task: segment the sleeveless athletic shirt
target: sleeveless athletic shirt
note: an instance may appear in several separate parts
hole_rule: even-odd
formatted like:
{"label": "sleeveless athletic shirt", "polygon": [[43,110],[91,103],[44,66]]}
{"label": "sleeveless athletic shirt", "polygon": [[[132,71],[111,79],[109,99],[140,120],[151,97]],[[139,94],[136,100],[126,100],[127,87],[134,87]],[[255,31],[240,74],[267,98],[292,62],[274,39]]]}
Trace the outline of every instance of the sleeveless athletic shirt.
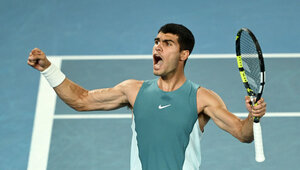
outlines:
{"label": "sleeveless athletic shirt", "polygon": [[140,89],[135,102],[133,110],[132,132],[131,161],[130,159],[131,170],[199,170],[201,161],[200,142],[202,134],[199,126],[198,119],[196,99],[197,90],[200,86],[188,80],[177,90],[170,92],[162,91],[157,84],[158,79],[145,81]]}

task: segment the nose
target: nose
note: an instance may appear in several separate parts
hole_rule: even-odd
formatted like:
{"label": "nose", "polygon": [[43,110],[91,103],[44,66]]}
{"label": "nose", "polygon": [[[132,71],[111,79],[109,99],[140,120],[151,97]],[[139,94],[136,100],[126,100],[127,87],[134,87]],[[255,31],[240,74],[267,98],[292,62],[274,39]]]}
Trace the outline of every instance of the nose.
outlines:
{"label": "nose", "polygon": [[161,47],[160,43],[154,45],[154,50],[157,51],[162,51],[162,47]]}

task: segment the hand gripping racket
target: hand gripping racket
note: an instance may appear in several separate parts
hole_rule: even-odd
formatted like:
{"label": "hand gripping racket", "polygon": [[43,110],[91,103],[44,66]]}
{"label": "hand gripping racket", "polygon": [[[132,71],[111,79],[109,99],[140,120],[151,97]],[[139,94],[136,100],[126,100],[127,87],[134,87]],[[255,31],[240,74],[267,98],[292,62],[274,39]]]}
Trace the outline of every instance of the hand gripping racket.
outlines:
{"label": "hand gripping racket", "polygon": [[[256,105],[256,101],[260,99],[262,95],[265,83],[265,70],[264,61],[261,49],[259,44],[255,36],[248,28],[243,28],[238,31],[236,38],[236,49],[237,61],[240,74],[244,85],[247,91],[247,93],[250,97],[252,105]],[[263,148],[262,134],[261,130],[260,119],[259,117],[254,117],[253,130],[254,133],[255,151],[256,162],[263,162],[265,159]]]}

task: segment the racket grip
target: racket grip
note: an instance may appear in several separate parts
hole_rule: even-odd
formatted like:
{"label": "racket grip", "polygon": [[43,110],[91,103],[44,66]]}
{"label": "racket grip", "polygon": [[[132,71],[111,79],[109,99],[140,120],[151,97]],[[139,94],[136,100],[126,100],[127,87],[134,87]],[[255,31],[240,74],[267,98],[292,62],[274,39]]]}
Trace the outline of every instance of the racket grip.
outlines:
{"label": "racket grip", "polygon": [[261,126],[259,122],[255,123],[254,121],[253,126],[254,139],[255,147],[255,158],[257,162],[263,162],[265,159],[263,147],[263,143],[262,136]]}

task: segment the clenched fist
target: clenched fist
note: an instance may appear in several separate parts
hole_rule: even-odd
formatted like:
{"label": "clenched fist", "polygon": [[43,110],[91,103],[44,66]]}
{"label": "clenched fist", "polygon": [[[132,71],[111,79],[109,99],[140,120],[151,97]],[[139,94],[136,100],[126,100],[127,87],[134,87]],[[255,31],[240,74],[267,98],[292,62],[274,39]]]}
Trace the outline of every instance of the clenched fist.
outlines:
{"label": "clenched fist", "polygon": [[34,48],[30,53],[27,61],[28,65],[29,65],[36,69],[40,71],[43,71],[48,68],[51,64],[51,63],[47,58],[44,52],[41,50],[37,48]]}

